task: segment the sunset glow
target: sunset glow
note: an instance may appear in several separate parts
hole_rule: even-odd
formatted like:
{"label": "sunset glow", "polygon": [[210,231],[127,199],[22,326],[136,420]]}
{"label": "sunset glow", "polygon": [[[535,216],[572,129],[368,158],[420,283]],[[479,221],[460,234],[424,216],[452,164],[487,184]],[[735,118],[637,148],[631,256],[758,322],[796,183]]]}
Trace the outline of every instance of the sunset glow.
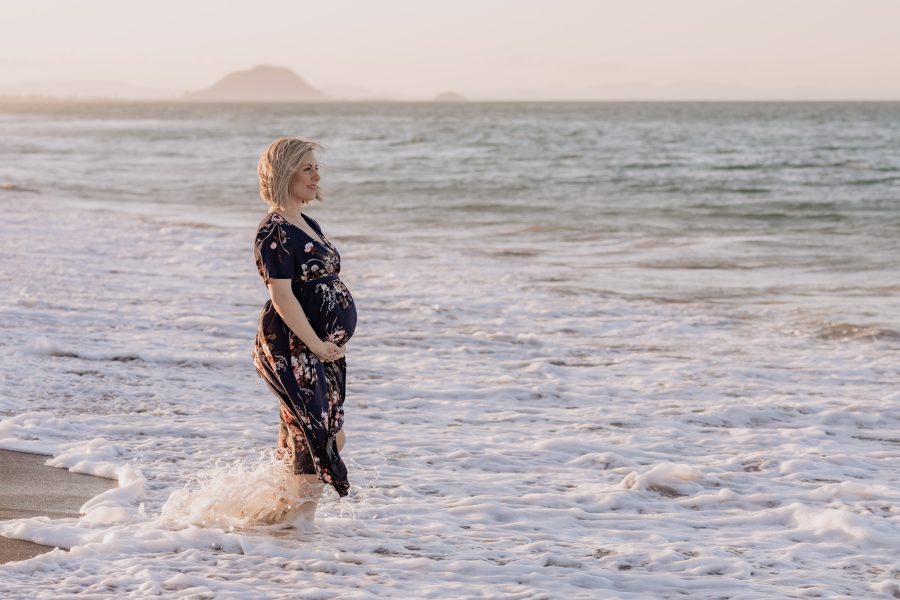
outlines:
{"label": "sunset glow", "polygon": [[850,1],[778,1],[646,0],[638,2],[525,0],[513,3],[496,0],[425,3],[411,1],[302,3],[280,0],[266,3],[174,2],[139,2],[39,0],[4,4],[0,36],[0,93],[30,93],[55,85],[83,94],[107,81],[137,87],[121,94],[143,97],[170,97],[210,85],[231,71],[266,63],[290,68],[316,88],[338,96],[425,99],[442,92],[457,92],[471,99],[897,99],[900,95],[900,36],[896,35],[900,3],[886,0]]}

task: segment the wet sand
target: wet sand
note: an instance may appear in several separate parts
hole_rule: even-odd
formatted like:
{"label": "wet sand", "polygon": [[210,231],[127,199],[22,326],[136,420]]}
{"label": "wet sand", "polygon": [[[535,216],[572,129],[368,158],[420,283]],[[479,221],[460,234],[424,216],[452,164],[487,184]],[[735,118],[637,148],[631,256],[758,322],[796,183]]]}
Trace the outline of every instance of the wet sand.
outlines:
{"label": "wet sand", "polygon": [[[106,490],[118,486],[114,480],[74,473],[64,469],[43,465],[49,457],[45,455],[0,450],[0,520],[45,516],[52,518],[78,517],[80,507],[90,499]],[[11,539],[0,536],[0,563],[23,560],[51,550],[51,547],[20,540]]]}

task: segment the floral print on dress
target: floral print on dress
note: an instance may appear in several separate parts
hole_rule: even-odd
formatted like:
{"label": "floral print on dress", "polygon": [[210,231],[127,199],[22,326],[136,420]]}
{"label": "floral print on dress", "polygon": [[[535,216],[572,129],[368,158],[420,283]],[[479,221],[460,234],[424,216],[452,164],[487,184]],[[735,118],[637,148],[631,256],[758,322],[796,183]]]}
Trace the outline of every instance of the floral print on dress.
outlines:
{"label": "floral print on dress", "polygon": [[[287,462],[296,474],[317,474],[324,483],[332,485],[340,496],[347,495],[349,487],[346,468],[338,453],[335,436],[343,428],[346,372],[346,358],[323,362],[289,329],[268,299],[260,314],[253,358],[254,368],[280,402],[280,423],[277,445],[277,457]],[[313,329],[321,339],[343,345],[352,337],[356,323],[356,307],[350,292],[340,278],[340,256],[335,246],[326,238],[317,222],[308,216],[302,215],[322,242],[272,211],[260,221],[254,245],[256,267],[265,285],[272,279],[290,279],[292,289]]]}

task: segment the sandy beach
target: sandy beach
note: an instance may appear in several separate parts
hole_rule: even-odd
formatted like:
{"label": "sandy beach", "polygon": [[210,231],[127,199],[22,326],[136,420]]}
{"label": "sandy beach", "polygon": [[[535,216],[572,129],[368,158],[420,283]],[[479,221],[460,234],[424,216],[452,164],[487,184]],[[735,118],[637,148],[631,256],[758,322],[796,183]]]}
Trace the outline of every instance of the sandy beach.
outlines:
{"label": "sandy beach", "polygon": [[[50,467],[44,464],[50,456],[0,450],[0,521],[12,519],[26,519],[32,517],[47,517],[51,519],[79,518],[81,506],[94,497],[115,486],[115,482],[107,479],[69,472],[65,469]],[[7,535],[0,537],[0,563],[23,560],[51,550],[52,547],[12,538]]]}

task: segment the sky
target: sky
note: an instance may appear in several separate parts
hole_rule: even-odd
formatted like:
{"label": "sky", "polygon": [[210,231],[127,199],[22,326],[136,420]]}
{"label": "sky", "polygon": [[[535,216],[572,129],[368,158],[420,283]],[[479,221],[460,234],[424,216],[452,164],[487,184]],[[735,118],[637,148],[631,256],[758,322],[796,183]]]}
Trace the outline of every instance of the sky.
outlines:
{"label": "sky", "polygon": [[474,100],[731,99],[900,99],[900,0],[387,0],[253,1],[201,0],[0,0],[0,93],[48,82],[87,89],[88,82],[111,81],[174,95],[209,86],[229,72],[266,64],[288,67],[318,89],[425,99],[449,90]]}

